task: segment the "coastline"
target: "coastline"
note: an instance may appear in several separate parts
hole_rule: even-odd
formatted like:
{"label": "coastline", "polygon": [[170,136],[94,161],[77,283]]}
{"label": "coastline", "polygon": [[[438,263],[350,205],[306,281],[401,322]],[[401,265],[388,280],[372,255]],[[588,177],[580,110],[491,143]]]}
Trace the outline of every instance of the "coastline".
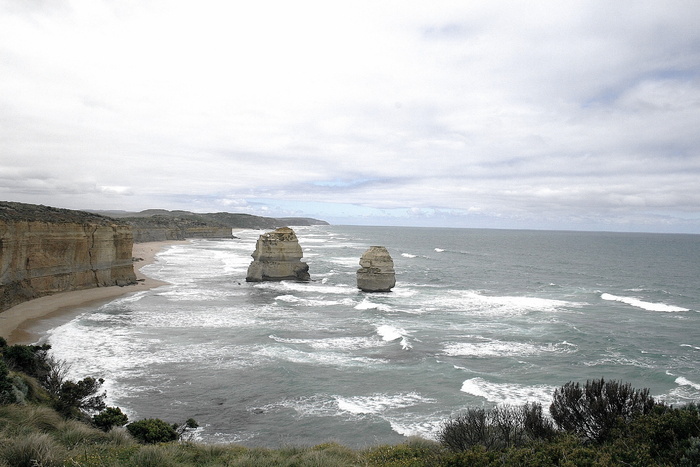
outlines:
{"label": "coastline", "polygon": [[6,339],[9,344],[29,344],[37,342],[47,331],[68,321],[83,312],[86,308],[105,303],[121,296],[158,287],[169,283],[151,278],[141,273],[141,268],[154,262],[157,254],[169,246],[182,243],[188,243],[186,239],[169,241],[138,243],[133,244],[132,256],[139,259],[134,265],[134,271],[138,282],[134,285],[101,287],[64,292],[37,298],[17,305],[0,313],[0,336]]}

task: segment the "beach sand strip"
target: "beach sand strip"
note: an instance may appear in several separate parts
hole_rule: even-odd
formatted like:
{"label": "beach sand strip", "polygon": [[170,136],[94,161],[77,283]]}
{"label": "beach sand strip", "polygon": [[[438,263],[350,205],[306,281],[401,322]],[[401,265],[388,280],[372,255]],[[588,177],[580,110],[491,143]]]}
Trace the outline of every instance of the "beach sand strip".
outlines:
{"label": "beach sand strip", "polygon": [[150,242],[134,244],[132,256],[139,259],[134,265],[134,270],[138,281],[135,285],[100,287],[59,293],[38,298],[17,305],[0,313],[0,336],[5,338],[9,344],[28,344],[37,342],[47,331],[68,321],[83,312],[87,308],[106,303],[121,296],[146,290],[167,284],[168,283],[150,278],[141,273],[140,269],[155,261],[155,256],[161,251],[172,245],[188,242],[185,240],[179,241]]}

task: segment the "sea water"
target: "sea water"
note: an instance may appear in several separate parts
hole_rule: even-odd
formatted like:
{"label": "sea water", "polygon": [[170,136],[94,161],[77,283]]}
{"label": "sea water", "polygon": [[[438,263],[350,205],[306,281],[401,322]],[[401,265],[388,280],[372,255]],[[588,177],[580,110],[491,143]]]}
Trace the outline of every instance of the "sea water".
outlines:
{"label": "sea water", "polygon": [[[332,440],[354,447],[399,442],[412,435],[434,438],[442,422],[465,408],[538,401],[548,408],[554,389],[566,383],[602,377],[629,382],[636,388],[649,388],[654,397],[677,405],[700,399],[700,235],[684,235],[338,226],[295,227],[312,279],[309,283],[285,282],[247,283],[244,278],[260,231],[241,231],[234,240],[197,240],[170,246],[142,271],[171,285],[134,293],[90,310],[47,334],[55,356],[72,364],[71,377],[104,377],[108,404],[121,407],[131,420],[154,417],[181,423],[192,417],[199,423],[196,438],[206,442],[239,442],[252,446],[310,445]],[[392,292],[371,294],[356,289],[356,272],[361,254],[371,245],[385,245],[394,259],[397,283]]]}

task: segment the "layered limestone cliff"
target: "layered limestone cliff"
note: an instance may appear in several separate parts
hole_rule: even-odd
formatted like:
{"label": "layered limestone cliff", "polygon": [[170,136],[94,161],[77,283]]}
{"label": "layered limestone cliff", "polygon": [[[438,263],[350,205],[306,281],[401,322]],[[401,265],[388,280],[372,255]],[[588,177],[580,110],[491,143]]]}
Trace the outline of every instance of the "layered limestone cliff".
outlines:
{"label": "layered limestone cliff", "polygon": [[24,301],[41,296],[58,292],[96,287],[131,284],[136,282],[132,259],[133,238],[130,226],[102,216],[82,212],[18,203],[0,202],[0,312]]}
{"label": "layered limestone cliff", "polygon": [[389,292],[395,285],[395,273],[393,260],[385,247],[381,246],[373,246],[364,252],[360,260],[360,264],[361,268],[357,271],[357,287],[362,290],[368,292]]}
{"label": "layered limestone cliff", "polygon": [[306,281],[310,280],[309,269],[308,265],[301,261],[303,254],[295,233],[291,228],[283,227],[261,235],[258,239],[255,250],[252,255],[254,259],[248,269],[246,280],[250,282],[292,280]]}

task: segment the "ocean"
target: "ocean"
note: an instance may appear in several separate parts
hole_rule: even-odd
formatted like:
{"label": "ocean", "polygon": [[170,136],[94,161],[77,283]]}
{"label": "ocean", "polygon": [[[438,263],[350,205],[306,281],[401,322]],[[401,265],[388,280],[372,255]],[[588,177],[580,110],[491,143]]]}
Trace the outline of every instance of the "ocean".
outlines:
{"label": "ocean", "polygon": [[[554,389],[570,381],[604,378],[630,382],[634,388],[649,388],[654,397],[676,405],[700,400],[700,235],[339,226],[295,227],[312,279],[310,283],[285,282],[245,283],[245,275],[260,231],[238,231],[236,239],[192,241],[167,247],[143,273],[171,284],[129,295],[98,307],[86,308],[81,315],[47,333],[55,357],[71,363],[71,377],[104,377],[108,404],[119,406],[133,420],[157,417],[176,424],[193,417],[200,425],[194,439],[212,443],[238,442],[250,446],[312,445],[332,440],[354,448],[402,441],[412,435],[434,438],[444,420],[466,408],[538,401],[548,407]],[[371,245],[386,246],[395,262],[397,284],[392,292],[371,294],[357,290],[355,275],[361,254]]]}

